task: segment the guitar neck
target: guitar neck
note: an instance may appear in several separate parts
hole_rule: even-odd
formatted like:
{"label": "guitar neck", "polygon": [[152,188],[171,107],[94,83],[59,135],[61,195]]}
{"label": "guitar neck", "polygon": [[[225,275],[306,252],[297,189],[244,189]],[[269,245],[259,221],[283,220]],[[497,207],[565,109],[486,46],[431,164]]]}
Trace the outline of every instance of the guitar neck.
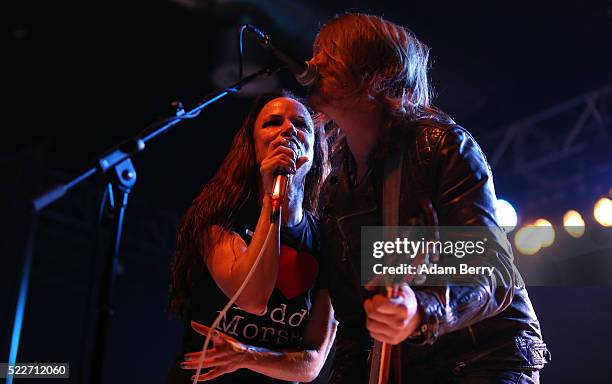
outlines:
{"label": "guitar neck", "polygon": [[390,367],[391,345],[378,341],[374,341],[371,358],[369,381],[368,384],[386,384],[388,381]]}
{"label": "guitar neck", "polygon": [[[370,367],[369,384],[387,384],[390,370],[390,362],[392,346],[391,345],[380,341],[374,340],[374,344],[372,349]],[[386,288],[387,297],[393,298],[398,294],[396,285],[392,287],[388,286]]]}

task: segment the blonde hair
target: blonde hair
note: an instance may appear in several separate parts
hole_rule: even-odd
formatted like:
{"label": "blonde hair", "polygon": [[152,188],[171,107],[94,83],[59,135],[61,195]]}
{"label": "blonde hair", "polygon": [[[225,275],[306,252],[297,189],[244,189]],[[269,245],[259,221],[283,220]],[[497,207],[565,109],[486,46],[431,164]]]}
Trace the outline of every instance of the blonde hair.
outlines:
{"label": "blonde hair", "polygon": [[390,120],[390,124],[408,120],[430,119],[448,121],[452,121],[447,115],[431,104],[432,90],[427,76],[429,52],[429,48],[423,43],[408,29],[377,16],[357,13],[348,13],[336,17],[323,25],[316,37],[313,46],[314,55],[323,54],[327,71],[340,82],[348,97],[364,96],[368,99],[382,103],[385,112]]}

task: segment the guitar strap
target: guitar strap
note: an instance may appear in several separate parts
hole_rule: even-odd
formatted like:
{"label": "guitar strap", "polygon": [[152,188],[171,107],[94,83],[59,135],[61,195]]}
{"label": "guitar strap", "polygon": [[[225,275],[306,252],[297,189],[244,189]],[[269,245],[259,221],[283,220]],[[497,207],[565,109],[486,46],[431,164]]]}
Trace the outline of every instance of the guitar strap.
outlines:
{"label": "guitar strap", "polygon": [[[383,226],[387,227],[397,227],[399,223],[400,197],[402,168],[403,158],[403,146],[400,145],[396,152],[386,159],[384,166],[384,177],[382,203]],[[394,382],[398,384],[402,384],[401,349],[401,343],[392,347],[391,358],[391,366]]]}
{"label": "guitar strap", "polygon": [[399,148],[398,152],[386,159],[385,164],[383,191],[383,225],[388,226],[399,226],[400,195],[403,154],[403,148]]}

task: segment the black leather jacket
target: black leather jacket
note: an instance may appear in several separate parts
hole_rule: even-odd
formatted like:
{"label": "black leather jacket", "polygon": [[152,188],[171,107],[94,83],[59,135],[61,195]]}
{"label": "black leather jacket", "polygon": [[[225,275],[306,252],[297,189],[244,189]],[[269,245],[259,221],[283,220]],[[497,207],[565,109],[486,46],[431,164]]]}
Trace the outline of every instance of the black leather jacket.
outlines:
{"label": "black leather jacket", "polygon": [[[493,240],[487,246],[487,255],[503,266],[491,277],[478,275],[471,286],[414,287],[424,325],[422,337],[416,339],[410,338],[402,343],[402,367],[426,368],[459,375],[473,368],[540,370],[550,357],[542,340],[539,324],[521,278],[512,263],[512,251],[505,236],[496,238],[492,233]],[[328,276],[331,299],[339,325],[331,383],[358,383],[367,381],[367,358],[371,343],[365,327],[365,314],[362,303],[365,292],[360,285],[360,231],[362,225],[382,225],[382,159],[375,161],[370,175],[356,187],[349,182],[350,154],[345,144],[332,159],[333,171],[327,179],[320,196],[322,250]],[[403,128],[400,143],[404,148],[399,225],[405,225],[420,214],[419,198],[429,196],[438,215],[440,225],[471,225],[497,227],[494,208],[495,195],[491,172],[484,155],[470,134],[463,127],[421,121]],[[492,279],[507,282],[497,285]]]}

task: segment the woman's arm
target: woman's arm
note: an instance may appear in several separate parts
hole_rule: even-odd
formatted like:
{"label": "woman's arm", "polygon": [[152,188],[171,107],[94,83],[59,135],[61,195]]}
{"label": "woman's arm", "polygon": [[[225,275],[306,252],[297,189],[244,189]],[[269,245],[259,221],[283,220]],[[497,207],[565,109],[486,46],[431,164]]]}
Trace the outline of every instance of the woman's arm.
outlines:
{"label": "woman's arm", "polygon": [[[299,159],[295,160],[296,153],[288,146],[288,140],[280,135],[269,144],[269,152],[260,164],[261,184],[263,188],[263,198],[261,212],[251,241],[248,246],[238,234],[224,230],[220,226],[214,225],[210,227],[201,242],[203,246],[213,245],[205,260],[207,266],[215,282],[228,297],[232,297],[242,284],[253,265],[263,246],[269,230],[271,230],[270,237],[261,259],[252,277],[235,303],[242,309],[250,313],[258,315],[264,313],[269,299],[275,286],[279,267],[278,262],[280,249],[279,236],[279,222],[271,224],[270,219],[272,207],[271,198],[273,181],[280,170],[289,174],[295,174],[296,170],[306,163],[308,158],[304,156]],[[201,248],[201,254],[208,254]],[[301,207],[301,200],[297,206]]]}
{"label": "woman's arm", "polygon": [[[328,291],[323,289],[317,291],[309,319],[305,329],[303,347],[299,349],[273,350],[247,345],[217,331],[213,334],[214,349],[208,350],[205,359],[202,364],[202,368],[212,368],[207,373],[200,374],[199,381],[210,380],[241,368],[246,368],[270,377],[282,380],[306,382],[314,380],[318,375],[325,362],[334,340],[336,327]],[[185,369],[197,369],[201,352],[185,354],[186,361],[180,366]],[[204,335],[211,331],[208,327],[192,322],[193,329]]]}
{"label": "woman's arm", "polygon": [[271,205],[271,196],[265,195],[260,216],[251,241],[249,245],[235,232],[229,232],[214,224],[209,230],[209,240],[213,245],[208,257],[205,261],[212,278],[227,297],[232,297],[238,289],[249,272],[263,246],[269,230],[271,230],[270,237],[261,259],[254,273],[245,288],[237,299],[236,304],[244,311],[258,315],[264,313],[276,283],[279,265],[279,223],[270,224]]}
{"label": "woman's arm", "polygon": [[336,324],[333,315],[333,311],[328,291],[320,288],[316,293],[310,316],[304,332],[303,346],[302,350],[288,350],[280,352],[270,351],[253,351],[245,361],[244,367],[268,376],[283,380],[307,382],[314,380],[318,375],[323,366],[335,338]]}

